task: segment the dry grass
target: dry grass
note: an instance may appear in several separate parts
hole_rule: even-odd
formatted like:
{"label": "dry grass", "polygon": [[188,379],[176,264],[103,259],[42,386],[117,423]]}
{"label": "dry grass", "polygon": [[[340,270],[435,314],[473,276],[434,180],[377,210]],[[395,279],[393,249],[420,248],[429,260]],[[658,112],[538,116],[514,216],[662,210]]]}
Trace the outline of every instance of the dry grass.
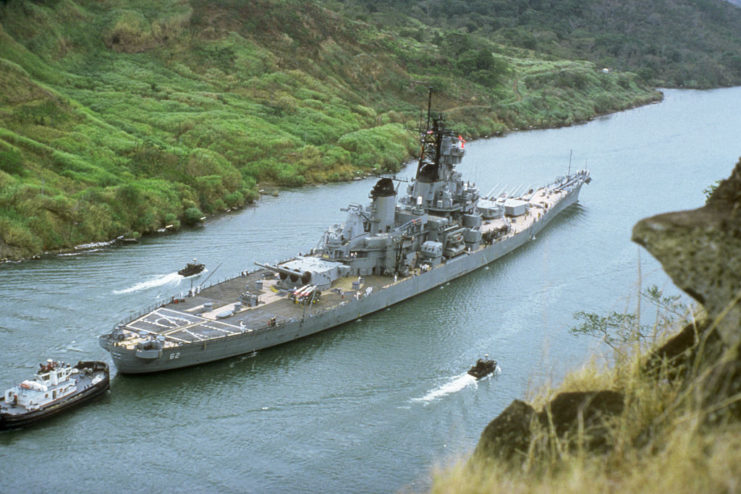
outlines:
{"label": "dry grass", "polygon": [[493,463],[459,463],[448,470],[435,475],[432,493],[458,493],[505,492],[509,494],[528,493],[578,493],[617,492],[712,493],[738,492],[741,488],[741,429],[738,424],[710,432],[700,433],[697,420],[688,417],[677,422],[670,433],[664,434],[667,443],[656,451],[633,449],[606,458],[598,456],[573,456],[564,458],[556,468],[552,468],[539,475],[534,475],[527,470],[513,471]]}
{"label": "dry grass", "polygon": [[[482,492],[535,493],[656,492],[687,493],[741,492],[741,423],[730,415],[727,405],[739,401],[741,397],[731,396],[719,405],[703,406],[705,379],[717,362],[696,362],[683,378],[669,379],[666,368],[652,376],[641,370],[647,355],[637,350],[623,354],[622,361],[609,368],[594,361],[567,376],[560,386],[541,390],[532,403],[538,410],[559,392],[607,389],[622,392],[626,398],[624,412],[607,423],[612,448],[605,454],[591,453],[580,447],[585,438],[574,437],[570,447],[545,428],[535,424],[527,458],[513,467],[485,458],[475,457],[434,473],[432,493],[478,493]],[[734,351],[728,351],[721,359],[736,358]]]}

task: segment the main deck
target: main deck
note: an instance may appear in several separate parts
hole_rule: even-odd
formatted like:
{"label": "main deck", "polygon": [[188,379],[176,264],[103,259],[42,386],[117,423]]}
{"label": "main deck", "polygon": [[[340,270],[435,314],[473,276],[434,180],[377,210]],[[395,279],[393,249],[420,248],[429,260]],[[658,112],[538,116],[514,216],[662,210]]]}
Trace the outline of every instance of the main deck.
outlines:
{"label": "main deck", "polygon": [[[126,338],[117,343],[119,347],[134,349],[139,344],[160,337],[166,347],[203,342],[216,338],[257,331],[299,319],[310,314],[331,310],[346,300],[380,289],[395,282],[393,278],[378,276],[365,276],[355,289],[352,284],[357,278],[342,278],[334,282],[331,289],[323,292],[318,303],[295,303],[290,296],[290,291],[277,289],[277,280],[269,270],[262,269],[216,284],[182,298],[173,298],[170,302],[128,322],[119,326]],[[256,305],[249,306],[244,300],[249,294],[256,297]]]}

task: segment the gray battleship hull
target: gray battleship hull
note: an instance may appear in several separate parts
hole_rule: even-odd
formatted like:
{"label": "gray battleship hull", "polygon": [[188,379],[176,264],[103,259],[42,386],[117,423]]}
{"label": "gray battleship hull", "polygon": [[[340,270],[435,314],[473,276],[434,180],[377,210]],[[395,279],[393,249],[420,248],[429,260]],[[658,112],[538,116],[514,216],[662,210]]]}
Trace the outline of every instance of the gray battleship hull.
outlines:
{"label": "gray battleship hull", "polygon": [[582,183],[569,190],[563,199],[546,211],[528,228],[484,246],[477,250],[461,254],[446,261],[433,269],[405,277],[361,297],[351,297],[332,307],[324,308],[319,304],[307,306],[302,316],[247,332],[235,332],[216,338],[152,350],[137,350],[117,345],[111,335],[101,335],[100,345],[110,352],[119,373],[134,374],[160,372],[214,361],[248,353],[282,344],[330,329],[393,305],[430,290],[489,264],[530,241],[562,211],[578,201],[578,196]]}

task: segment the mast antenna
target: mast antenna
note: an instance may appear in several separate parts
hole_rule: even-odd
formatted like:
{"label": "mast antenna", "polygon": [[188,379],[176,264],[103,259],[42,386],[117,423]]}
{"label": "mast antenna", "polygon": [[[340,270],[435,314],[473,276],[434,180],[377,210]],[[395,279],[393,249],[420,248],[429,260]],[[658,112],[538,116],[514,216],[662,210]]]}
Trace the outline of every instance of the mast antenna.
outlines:
{"label": "mast antenna", "polygon": [[429,86],[428,101],[427,122],[427,129],[431,128],[430,127],[431,115],[431,103],[433,88]]}
{"label": "mast antenna", "polygon": [[570,152],[569,164],[567,176],[570,176],[570,171],[572,159],[573,153],[573,149],[571,149]]}

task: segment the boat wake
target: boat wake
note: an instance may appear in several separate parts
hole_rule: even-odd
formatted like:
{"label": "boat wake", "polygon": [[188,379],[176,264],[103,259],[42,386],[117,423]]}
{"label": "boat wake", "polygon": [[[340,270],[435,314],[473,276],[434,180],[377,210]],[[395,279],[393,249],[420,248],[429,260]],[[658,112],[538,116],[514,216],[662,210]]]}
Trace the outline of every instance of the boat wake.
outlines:
{"label": "boat wake", "polygon": [[475,387],[477,386],[477,380],[472,376],[467,373],[455,377],[448,382],[427,393],[426,395],[420,398],[414,398],[410,401],[428,403],[443,397],[460,391],[471,385]]}
{"label": "boat wake", "polygon": [[456,376],[449,381],[427,393],[426,395],[420,398],[412,398],[411,402],[421,402],[426,404],[443,397],[460,391],[469,386],[478,387],[478,381],[480,381],[502,373],[501,368],[498,364],[493,373],[485,377],[478,380],[473,376],[467,373]]}
{"label": "boat wake", "polygon": [[164,275],[160,275],[146,281],[140,282],[128,288],[121,290],[114,290],[113,294],[126,294],[161,286],[168,284],[178,284],[184,278],[176,272],[175,272]]}

